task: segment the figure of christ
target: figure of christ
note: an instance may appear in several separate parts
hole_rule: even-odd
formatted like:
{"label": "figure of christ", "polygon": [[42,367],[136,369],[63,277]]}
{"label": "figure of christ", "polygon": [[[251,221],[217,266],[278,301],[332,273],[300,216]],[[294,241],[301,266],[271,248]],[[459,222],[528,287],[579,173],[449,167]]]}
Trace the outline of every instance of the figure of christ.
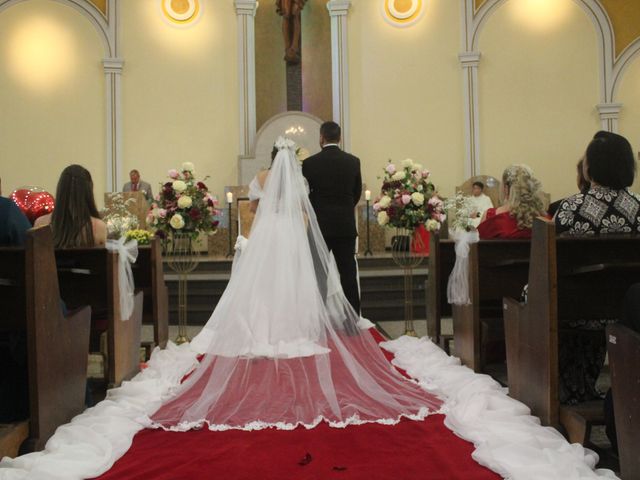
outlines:
{"label": "figure of christ", "polygon": [[307,0],[276,0],[276,5],[277,13],[283,17],[283,33],[285,48],[285,56],[284,58],[287,63],[295,64],[300,62],[301,38],[301,14]]}

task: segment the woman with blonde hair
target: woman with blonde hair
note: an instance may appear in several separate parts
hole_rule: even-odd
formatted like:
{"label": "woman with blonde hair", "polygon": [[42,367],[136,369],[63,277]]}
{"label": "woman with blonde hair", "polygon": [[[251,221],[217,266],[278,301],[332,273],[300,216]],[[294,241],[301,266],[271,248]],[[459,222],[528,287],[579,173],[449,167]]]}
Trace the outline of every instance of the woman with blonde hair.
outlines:
{"label": "woman with blonde hair", "polygon": [[532,169],[525,165],[511,165],[504,171],[502,179],[504,204],[498,208],[492,208],[487,210],[478,228],[480,239],[503,238],[530,238],[532,225],[535,218],[541,216],[547,216],[543,206],[541,195],[541,182],[534,177]]}

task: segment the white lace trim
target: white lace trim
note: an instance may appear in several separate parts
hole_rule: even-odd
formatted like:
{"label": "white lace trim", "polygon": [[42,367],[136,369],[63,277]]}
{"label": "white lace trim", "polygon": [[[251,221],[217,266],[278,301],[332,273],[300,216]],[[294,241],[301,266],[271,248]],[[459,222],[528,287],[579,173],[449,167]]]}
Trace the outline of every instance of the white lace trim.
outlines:
{"label": "white lace trim", "polygon": [[421,421],[431,414],[438,413],[430,411],[427,407],[423,407],[415,414],[401,414],[394,418],[390,418],[366,420],[360,418],[359,414],[355,414],[342,421],[333,421],[323,416],[319,416],[311,423],[298,422],[294,423],[286,423],[282,422],[270,423],[259,421],[255,421],[242,425],[230,425],[212,424],[207,420],[203,420],[192,422],[183,422],[177,425],[168,427],[149,420],[148,428],[160,429],[173,432],[183,432],[196,429],[201,429],[205,424],[212,431],[225,431],[232,430],[251,431],[262,430],[271,428],[279,430],[293,430],[301,426],[307,429],[313,429],[323,422],[328,424],[331,428],[345,428],[351,425],[361,425],[374,423],[385,425],[395,425],[404,419]]}
{"label": "white lace trim", "polygon": [[507,390],[487,375],[480,375],[461,365],[459,359],[449,356],[427,338],[419,339],[405,336],[396,340],[382,343],[381,347],[394,354],[393,364],[403,369],[425,389],[439,394],[445,401],[441,411],[446,414],[445,425],[459,436],[473,443],[476,448],[472,456],[476,461],[508,479],[529,480],[564,480],[604,478],[617,478],[613,472],[603,469],[593,470],[598,461],[597,454],[577,444],[570,445],[556,429],[541,426],[538,418],[531,416],[527,406],[507,396]]}

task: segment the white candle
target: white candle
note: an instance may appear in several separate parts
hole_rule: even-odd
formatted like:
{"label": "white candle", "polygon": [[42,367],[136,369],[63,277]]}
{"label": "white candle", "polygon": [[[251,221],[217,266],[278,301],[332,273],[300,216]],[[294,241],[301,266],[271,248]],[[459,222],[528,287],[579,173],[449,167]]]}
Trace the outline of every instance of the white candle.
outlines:
{"label": "white candle", "polygon": [[365,199],[366,201],[370,201],[371,199],[371,192],[370,190],[366,190],[365,193]]}
{"label": "white candle", "polygon": [[229,204],[233,203],[233,193],[231,192],[229,192],[226,194],[227,198],[227,203]]}

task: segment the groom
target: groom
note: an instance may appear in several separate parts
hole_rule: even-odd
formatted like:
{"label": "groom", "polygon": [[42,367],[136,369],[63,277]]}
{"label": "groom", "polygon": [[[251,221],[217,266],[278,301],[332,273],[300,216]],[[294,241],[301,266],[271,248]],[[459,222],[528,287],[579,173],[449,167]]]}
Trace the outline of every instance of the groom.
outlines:
{"label": "groom", "polygon": [[357,313],[360,314],[360,300],[357,277],[357,268],[355,258],[355,248],[357,233],[354,209],[360,200],[362,183],[359,159],[341,150],[339,146],[341,139],[341,128],[337,123],[329,121],[321,125],[320,132],[320,140],[321,152],[308,158],[303,162],[302,171],[309,184],[310,190],[310,201],[315,211],[322,234],[329,249],[333,253],[340,276],[342,287],[346,297]]}

